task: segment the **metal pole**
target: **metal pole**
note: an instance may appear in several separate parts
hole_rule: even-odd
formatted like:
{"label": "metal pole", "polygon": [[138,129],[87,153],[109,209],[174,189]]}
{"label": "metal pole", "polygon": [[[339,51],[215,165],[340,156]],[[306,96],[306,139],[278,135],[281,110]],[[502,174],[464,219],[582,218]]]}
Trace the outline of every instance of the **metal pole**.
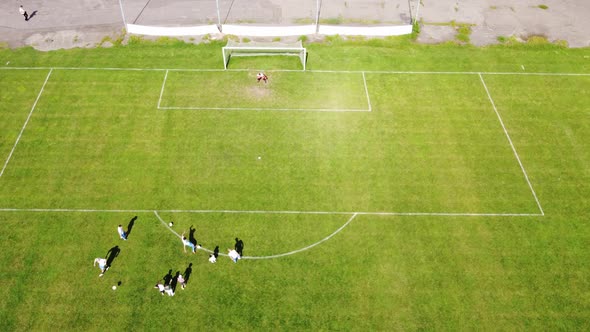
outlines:
{"label": "metal pole", "polygon": [[119,0],[120,8],[121,13],[125,28],[127,31],[127,25],[124,13],[123,8],[121,1],[122,0]]}
{"label": "metal pole", "polygon": [[222,52],[224,65],[224,70],[227,70],[227,63],[226,59],[225,48],[222,48]]}
{"label": "metal pole", "polygon": [[216,0],[216,5],[218,21],[218,28],[221,33],[222,31],[222,27],[220,15],[219,0]]}
{"label": "metal pole", "polygon": [[417,9],[416,8],[416,13],[414,21],[414,23],[418,23],[419,15],[418,17],[420,5],[421,4],[421,0],[418,0]]}
{"label": "metal pole", "polygon": [[315,28],[316,35],[319,31],[319,20],[321,4],[321,0],[317,0],[316,2],[317,6],[316,11],[316,23],[315,21],[316,29]]}

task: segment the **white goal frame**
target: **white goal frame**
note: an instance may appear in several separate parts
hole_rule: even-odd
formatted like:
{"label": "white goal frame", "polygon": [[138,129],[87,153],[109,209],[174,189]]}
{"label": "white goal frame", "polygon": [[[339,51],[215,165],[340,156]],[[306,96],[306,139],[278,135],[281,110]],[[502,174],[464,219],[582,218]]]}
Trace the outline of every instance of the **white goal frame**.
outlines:
{"label": "white goal frame", "polygon": [[297,56],[300,60],[304,72],[306,69],[306,48],[303,46],[301,40],[293,43],[275,42],[269,42],[265,43],[261,42],[251,42],[245,43],[229,40],[226,46],[222,47],[222,51],[224,67],[224,70],[227,70],[228,64],[232,56],[274,56],[278,55],[289,56]]}

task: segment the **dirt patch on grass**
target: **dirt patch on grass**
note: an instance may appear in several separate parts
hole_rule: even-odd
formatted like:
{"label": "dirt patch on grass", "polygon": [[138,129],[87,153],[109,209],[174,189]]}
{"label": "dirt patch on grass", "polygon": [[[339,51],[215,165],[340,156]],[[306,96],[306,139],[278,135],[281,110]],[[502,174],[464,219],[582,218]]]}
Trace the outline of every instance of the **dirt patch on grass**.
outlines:
{"label": "dirt patch on grass", "polygon": [[266,83],[256,83],[256,84],[246,88],[245,90],[248,95],[253,99],[258,100],[268,99],[272,94],[272,90],[270,87],[270,83],[264,84]]}

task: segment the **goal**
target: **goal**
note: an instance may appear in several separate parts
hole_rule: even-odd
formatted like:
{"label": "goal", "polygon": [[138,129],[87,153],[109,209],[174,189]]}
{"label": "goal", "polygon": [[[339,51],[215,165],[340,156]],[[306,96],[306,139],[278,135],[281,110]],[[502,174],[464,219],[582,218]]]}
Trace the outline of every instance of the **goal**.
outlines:
{"label": "goal", "polygon": [[306,68],[306,50],[303,46],[301,40],[293,43],[275,42],[249,42],[245,43],[229,40],[226,46],[222,48],[224,68],[226,70],[231,57],[240,56],[274,56],[278,55],[289,56],[298,56],[301,62],[304,71]]}

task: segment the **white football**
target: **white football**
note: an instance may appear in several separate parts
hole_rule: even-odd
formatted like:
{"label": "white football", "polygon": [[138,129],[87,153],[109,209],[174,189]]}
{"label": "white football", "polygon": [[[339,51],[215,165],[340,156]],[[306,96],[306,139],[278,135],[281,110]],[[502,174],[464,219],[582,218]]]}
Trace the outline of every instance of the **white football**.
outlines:
{"label": "white football", "polygon": [[111,287],[113,288],[111,289],[116,290],[117,288],[117,286],[115,285]]}
{"label": "white football", "polygon": [[171,223],[170,221],[169,226],[172,227],[173,225],[172,221]]}

